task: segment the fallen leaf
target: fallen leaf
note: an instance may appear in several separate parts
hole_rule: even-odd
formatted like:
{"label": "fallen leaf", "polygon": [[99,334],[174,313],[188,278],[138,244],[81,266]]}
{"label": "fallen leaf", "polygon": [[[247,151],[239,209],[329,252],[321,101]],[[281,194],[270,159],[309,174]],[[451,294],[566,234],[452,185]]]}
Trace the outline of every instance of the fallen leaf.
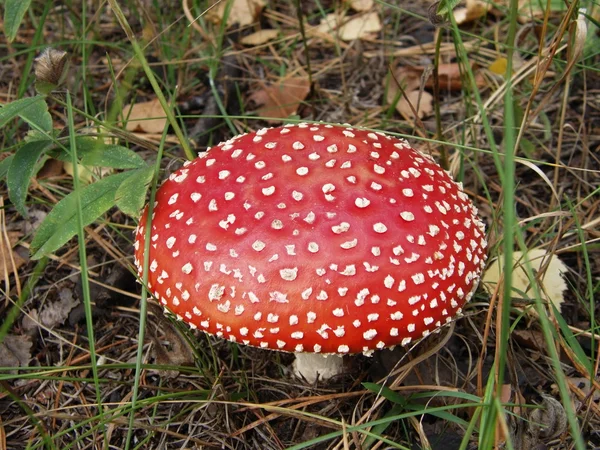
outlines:
{"label": "fallen leaf", "polygon": [[489,70],[493,73],[498,75],[503,76],[506,74],[507,64],[507,59],[504,57],[499,57],[491,63],[488,67]]}
{"label": "fallen leaf", "polygon": [[480,0],[467,0],[465,6],[456,8],[453,13],[456,23],[459,25],[472,22],[478,19],[486,14],[491,8],[491,4]]}
{"label": "fallen leaf", "polygon": [[407,120],[415,120],[413,109],[416,110],[419,120],[430,116],[433,112],[433,97],[427,90],[420,93],[417,89],[413,91],[407,92],[405,96],[402,96],[396,105],[396,110]]}
{"label": "fallen leaf", "polygon": [[[566,283],[562,275],[567,271],[566,265],[556,256],[548,253],[543,249],[535,248],[525,253],[518,251],[513,254],[512,290],[511,297],[519,299],[530,299],[535,295],[526,271],[526,260],[528,259],[534,274],[540,271],[542,265],[547,263],[547,268],[540,280],[540,288],[542,300],[552,302],[559,311],[564,300],[563,294],[567,287]],[[501,255],[489,265],[483,277],[483,286],[490,293],[494,292],[501,276],[505,258]],[[528,310],[534,315],[536,314],[532,308]]]}
{"label": "fallen leaf", "polygon": [[59,293],[59,299],[48,303],[44,306],[39,314],[39,322],[45,327],[51,329],[59,325],[62,325],[67,319],[71,310],[79,304],[79,301],[73,297],[73,292],[69,289],[63,288]]}
{"label": "fallen leaf", "polygon": [[529,349],[539,352],[545,352],[546,346],[545,339],[541,331],[535,330],[531,328],[526,329],[515,329],[510,335],[522,346]]}
{"label": "fallen leaf", "polygon": [[[419,86],[420,84],[420,79],[414,72],[406,71],[401,68],[395,71],[395,77],[389,80],[389,84],[387,88],[387,100],[391,105],[395,102],[395,107],[405,120],[414,120],[415,116],[413,109],[417,112],[419,119],[421,119],[432,114],[433,110],[433,96],[427,91],[420,92]],[[399,89],[398,82],[402,86],[404,93]]]}
{"label": "fallen leaf", "polygon": [[[156,321],[156,330],[153,324],[147,327],[147,335],[153,344],[152,349],[154,356],[156,365],[161,366],[192,366],[194,363],[194,353],[189,343],[173,323],[167,319],[159,306],[152,302],[148,302],[149,309]],[[159,374],[168,378],[174,378],[179,375],[179,371],[175,369],[162,369],[158,370]]]}
{"label": "fallen leaf", "polygon": [[399,83],[405,91],[412,91],[420,88],[421,80],[421,76],[424,69],[417,67],[416,68],[412,67],[399,66],[394,69],[393,76],[389,81],[387,80],[384,82],[389,83],[389,89],[395,89],[394,95],[396,95],[398,88],[397,84]]}
{"label": "fallen leaf", "polygon": [[[4,232],[0,232],[0,282],[5,281],[14,271],[19,269],[26,261],[18,252],[14,251],[14,249],[21,236],[21,233],[14,231],[8,231],[5,236]],[[8,243],[6,240],[6,235],[8,235]]]}
{"label": "fallen leaf", "polygon": [[539,409],[535,409],[531,412],[528,423],[528,433],[532,436],[534,443],[542,443],[543,441],[555,438],[566,432],[568,428],[568,424],[566,412],[561,402],[546,394],[541,394],[542,398],[542,402]]}
{"label": "fallen leaf", "polygon": [[0,367],[12,367],[16,369],[8,372],[13,373],[17,373],[16,367],[27,367],[31,359],[31,354],[32,342],[30,336],[7,334],[0,346]]}
{"label": "fallen leaf", "polygon": [[361,14],[348,18],[341,14],[328,14],[325,18],[321,19],[321,23],[316,28],[317,32],[323,34],[336,34],[341,40],[350,41],[357,39],[370,39],[374,37],[374,33],[381,31],[382,25],[379,16],[376,11],[371,13]]}
{"label": "fallen leaf", "polygon": [[348,2],[350,7],[354,10],[358,12],[362,12],[371,10],[373,8],[374,4],[374,0],[351,0]]}
{"label": "fallen leaf", "polygon": [[41,224],[46,218],[48,213],[44,210],[36,209],[31,208],[28,212],[28,216],[22,223],[21,229],[24,234],[29,234],[34,233]]}
{"label": "fallen leaf", "polygon": [[[404,80],[407,84],[407,90],[417,89],[423,81],[425,88],[430,89],[434,88],[434,79],[432,70],[423,66],[398,66],[394,71],[394,76],[396,80]],[[458,63],[447,63],[438,65],[438,70],[439,86],[441,90],[454,92],[462,90],[463,86],[463,81],[461,75],[460,67]],[[481,88],[486,86],[486,81],[482,74],[475,71],[474,76],[477,87]],[[430,71],[426,79],[422,81],[423,75],[426,69]],[[473,66],[470,68],[473,70]]]}
{"label": "fallen leaf", "polygon": [[38,172],[36,176],[38,180],[42,179],[46,179],[60,176],[63,172],[63,161],[58,160],[53,158],[48,158],[44,163],[42,167]]}
{"label": "fallen leaf", "polygon": [[[251,24],[256,21],[262,10],[266,4],[263,0],[233,0],[229,9],[227,19],[227,27],[230,27],[237,23],[241,26],[246,26]],[[224,16],[227,11],[227,5],[230,1],[219,1],[219,3],[215,6],[209,9],[206,14],[206,18],[211,21],[218,24],[222,23]]]}
{"label": "fallen leaf", "polygon": [[244,45],[250,46],[254,46],[261,45],[278,37],[279,33],[279,30],[273,29],[263,29],[265,30],[260,30],[242,38],[241,38],[240,42]]}
{"label": "fallen leaf", "polygon": [[271,123],[278,122],[296,113],[300,104],[306,97],[310,91],[310,84],[308,78],[304,76],[283,78],[278,84],[265,87],[256,91],[248,98],[259,106],[256,112],[259,116],[264,118]]}
{"label": "fallen leaf", "polygon": [[158,99],[156,99],[146,102],[137,103],[133,105],[126,105],[121,116],[127,121],[125,128],[129,131],[139,131],[147,133],[162,133],[167,123],[166,115]]}
{"label": "fallen leaf", "polygon": [[[461,75],[459,63],[450,63],[448,64],[440,64],[438,68],[438,72],[440,88],[441,89],[449,91],[460,91],[463,87],[463,81]],[[481,88],[486,86],[486,80],[480,72],[475,71],[474,76],[475,82],[477,87]],[[432,75],[425,82],[425,88],[432,88],[434,83]],[[472,65],[470,69],[474,70]]]}

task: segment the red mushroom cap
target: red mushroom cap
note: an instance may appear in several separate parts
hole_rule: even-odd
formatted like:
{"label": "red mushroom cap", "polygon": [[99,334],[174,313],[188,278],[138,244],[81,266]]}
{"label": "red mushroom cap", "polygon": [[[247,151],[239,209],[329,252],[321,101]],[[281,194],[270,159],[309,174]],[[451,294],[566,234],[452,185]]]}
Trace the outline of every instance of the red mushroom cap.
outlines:
{"label": "red mushroom cap", "polygon": [[[204,331],[239,343],[278,350],[335,353],[368,352],[421,338],[452,319],[475,291],[486,257],[484,227],[461,185],[427,156],[410,147],[407,142],[378,133],[339,126],[302,124],[256,131],[219,144],[173,173],[157,192],[152,223],[149,263],[148,285],[154,296],[180,319]],[[136,233],[135,262],[141,277],[147,214],[145,210]]]}

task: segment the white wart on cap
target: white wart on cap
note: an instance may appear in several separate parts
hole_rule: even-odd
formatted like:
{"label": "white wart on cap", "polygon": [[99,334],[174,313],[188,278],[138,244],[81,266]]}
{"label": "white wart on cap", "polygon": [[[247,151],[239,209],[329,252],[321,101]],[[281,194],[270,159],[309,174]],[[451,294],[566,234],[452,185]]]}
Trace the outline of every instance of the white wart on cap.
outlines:
{"label": "white wart on cap", "polygon": [[[381,134],[339,126],[302,124],[256,131],[219,144],[173,173],[157,192],[151,235],[148,281],[151,292],[168,309],[195,328],[243,344],[289,352],[346,353],[368,352],[419,339],[452,319],[472,296],[486,259],[484,227],[466,193],[431,158],[410,147],[407,142]],[[141,277],[147,215],[145,211],[136,232],[135,261]]]}

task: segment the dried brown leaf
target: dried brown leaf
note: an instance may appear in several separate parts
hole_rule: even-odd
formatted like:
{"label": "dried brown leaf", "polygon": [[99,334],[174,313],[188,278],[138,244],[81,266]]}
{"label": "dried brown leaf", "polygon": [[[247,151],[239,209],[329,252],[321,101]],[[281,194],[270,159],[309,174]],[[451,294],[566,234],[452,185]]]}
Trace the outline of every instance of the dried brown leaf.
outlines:
{"label": "dried brown leaf", "polygon": [[167,123],[166,114],[157,98],[152,100],[147,102],[137,103],[133,105],[126,105],[122,114],[123,118],[127,120],[126,127],[127,131],[139,131],[147,133],[162,133]]}
{"label": "dried brown leaf", "polygon": [[433,97],[429,92],[425,91],[421,93],[417,90],[409,92],[399,100],[396,106],[397,111],[405,118],[409,121],[414,119],[413,107],[417,113],[419,120],[432,115],[433,111]]}
{"label": "dried brown leaf", "polygon": [[[395,78],[398,80],[405,80],[408,90],[417,89],[423,81],[425,88],[430,89],[434,88],[434,79],[431,71],[424,81],[420,80],[427,68],[422,66],[399,66],[394,71]],[[461,76],[460,67],[458,63],[449,63],[445,64],[440,64],[438,68],[439,86],[442,91],[451,91],[453,92],[462,90],[463,84]],[[486,86],[486,81],[480,72],[475,72],[475,79],[477,87],[482,88]]]}
{"label": "dried brown leaf", "polygon": [[[419,119],[427,117],[431,115],[433,111],[433,96],[427,91],[420,92],[418,89],[414,90],[405,89],[404,94],[400,93],[400,90],[394,81],[392,81],[387,92],[387,99],[390,104],[396,101],[398,94],[400,96],[395,106],[396,110],[400,113],[405,120],[414,120],[415,116],[413,109],[417,112]],[[411,87],[410,83],[407,87]]]}
{"label": "dried brown leaf", "polygon": [[244,45],[250,46],[254,46],[261,45],[278,37],[279,31],[275,29],[263,29],[241,38],[240,42]]}
{"label": "dried brown leaf", "polygon": [[551,439],[557,437],[567,431],[568,425],[566,412],[563,405],[556,399],[546,394],[542,394],[542,401],[541,408],[533,410],[530,415],[530,419],[528,422],[528,432],[534,440],[542,442],[547,439]]}
{"label": "dried brown leaf", "polygon": [[51,329],[59,325],[62,325],[67,319],[71,310],[79,304],[79,300],[73,297],[73,292],[69,289],[63,288],[59,293],[59,299],[56,301],[47,303],[42,309],[39,315],[39,322],[45,327]]}
{"label": "dried brown leaf", "polygon": [[[160,307],[154,303],[150,302],[149,308],[156,320],[158,330],[155,330],[154,326],[149,326],[147,335],[153,344],[152,348],[156,364],[162,366],[190,366],[194,364],[194,353],[185,337],[179,332],[172,322],[165,318]],[[179,375],[179,371],[175,369],[169,369],[165,370],[159,370],[160,374],[168,378],[174,378]]]}
{"label": "dried brown leaf", "polygon": [[357,39],[370,39],[374,37],[374,33],[381,31],[382,27],[381,21],[377,12],[370,12],[372,13],[361,14],[348,18],[341,14],[328,14],[315,29],[318,33],[330,35],[331,34],[337,35],[341,40],[350,41]]}
{"label": "dried brown leaf", "polygon": [[42,167],[38,172],[36,176],[38,180],[42,179],[46,179],[60,176],[63,172],[63,162],[57,159],[49,158],[44,163]]}
{"label": "dried brown leaf", "polygon": [[431,94],[424,90],[419,96],[420,91],[419,87],[421,83],[419,72],[408,67],[397,67],[394,71],[393,77],[388,80],[387,93],[387,101],[391,104],[395,102],[395,107],[405,120],[414,120],[415,116],[413,108],[421,119],[429,115],[433,112],[433,98]]}
{"label": "dried brown leaf", "polygon": [[419,89],[421,82],[420,80],[423,69],[410,67],[399,66],[394,70],[393,77],[389,81],[389,89],[394,90],[394,97],[398,90],[398,84],[400,84],[405,91],[411,91]]}
{"label": "dried brown leaf", "polygon": [[310,91],[310,85],[308,77],[302,76],[298,77],[290,77],[282,79],[278,84],[266,87],[256,91],[248,99],[258,105],[257,114],[271,122],[282,122],[278,119],[284,119],[296,113],[300,104],[306,97]]}
{"label": "dried brown leaf", "polygon": [[[21,367],[27,367],[31,358],[31,353],[32,344],[31,337],[26,335],[18,335],[8,334],[0,345],[0,366],[5,367],[12,367],[16,368]],[[18,371],[15,370],[10,373],[15,373]]]}
{"label": "dried brown leaf", "polygon": [[545,352],[546,348],[545,340],[543,335],[540,331],[532,329],[515,329],[511,334],[514,339],[522,346],[529,349],[539,352]]}
{"label": "dried brown leaf", "polygon": [[[241,26],[246,26],[251,24],[256,21],[262,10],[266,4],[264,0],[233,0],[227,18],[227,27],[230,27],[237,23]],[[218,24],[222,23],[226,10],[228,1],[220,1],[216,6],[207,11],[206,18],[211,21]]]}

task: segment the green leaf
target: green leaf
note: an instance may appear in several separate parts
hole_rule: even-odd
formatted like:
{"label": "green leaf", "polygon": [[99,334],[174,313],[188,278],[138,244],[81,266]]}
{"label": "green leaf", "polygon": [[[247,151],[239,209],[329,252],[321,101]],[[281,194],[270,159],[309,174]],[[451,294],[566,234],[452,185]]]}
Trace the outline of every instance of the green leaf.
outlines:
{"label": "green leaf", "polygon": [[140,212],[144,205],[146,200],[146,193],[154,175],[154,167],[148,167],[130,172],[130,177],[125,180],[118,188],[115,196],[116,202],[116,206],[120,208],[124,213],[134,217],[138,217]]}
{"label": "green leaf", "polygon": [[4,127],[6,123],[15,117],[21,114],[24,110],[37,102],[44,101],[44,97],[39,95],[38,96],[30,97],[19,99],[4,105],[0,109],[0,128]]}
{"label": "green leaf", "polygon": [[406,398],[402,396],[396,392],[385,386],[380,385],[375,383],[368,382],[364,382],[363,385],[366,389],[381,396],[394,403],[398,404],[402,406],[406,404]]}
{"label": "green leaf", "polygon": [[[146,163],[141,157],[131,150],[123,146],[103,143],[102,140],[87,136],[80,136],[76,137],[77,153],[80,159],[80,164],[89,167],[108,167],[118,169],[134,169],[146,167]],[[71,155],[63,151],[61,152],[53,153],[52,156],[64,161],[71,161]]]}
{"label": "green leaf", "polygon": [[27,10],[30,6],[31,0],[5,0],[4,23],[5,34],[8,42],[12,42],[15,38],[19,27]]}
{"label": "green leaf", "polygon": [[10,199],[21,215],[26,216],[25,202],[31,178],[34,174],[35,168],[40,156],[44,153],[51,143],[51,141],[48,140],[44,141],[32,141],[21,146],[16,152],[8,169],[7,178],[8,193]]}
{"label": "green leaf", "polygon": [[101,139],[86,137],[79,137],[76,139],[77,145],[77,153],[81,158],[81,163],[86,166],[93,167],[109,167],[117,169],[131,169],[142,168],[146,166],[145,160],[131,150],[123,146],[103,143]]}
{"label": "green leaf", "polygon": [[53,125],[51,115],[50,115],[46,101],[42,99],[42,101],[36,102],[22,110],[18,115],[36,130],[40,130],[49,134],[53,131]]}
{"label": "green leaf", "polygon": [[83,221],[83,226],[87,226],[98,218],[115,204],[115,194],[120,184],[131,174],[126,172],[109,176],[70,194],[57,203],[40,226],[31,244],[32,259],[38,259],[58,249],[77,233],[78,228],[77,209],[77,194],[80,197]]}
{"label": "green leaf", "polygon": [[2,179],[6,176],[11,163],[15,155],[11,155],[1,160],[0,161],[0,179]]}

